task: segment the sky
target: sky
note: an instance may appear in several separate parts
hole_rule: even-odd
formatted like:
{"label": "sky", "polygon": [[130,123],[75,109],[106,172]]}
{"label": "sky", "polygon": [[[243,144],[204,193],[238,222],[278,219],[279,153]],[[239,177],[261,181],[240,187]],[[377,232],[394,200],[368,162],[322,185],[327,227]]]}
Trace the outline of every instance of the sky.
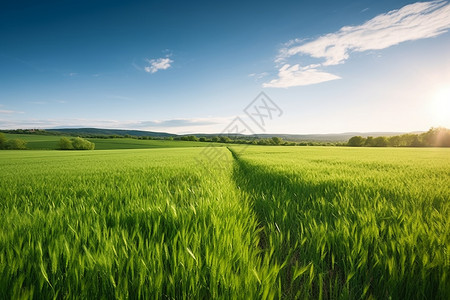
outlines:
{"label": "sky", "polygon": [[77,0],[32,1],[0,1],[0,129],[87,127],[133,129],[183,134],[225,132],[237,119],[250,130],[244,132],[302,134],[357,132],[400,132],[423,131],[439,126],[450,127],[450,3],[446,1],[417,2],[380,0],[336,1],[154,1]]}

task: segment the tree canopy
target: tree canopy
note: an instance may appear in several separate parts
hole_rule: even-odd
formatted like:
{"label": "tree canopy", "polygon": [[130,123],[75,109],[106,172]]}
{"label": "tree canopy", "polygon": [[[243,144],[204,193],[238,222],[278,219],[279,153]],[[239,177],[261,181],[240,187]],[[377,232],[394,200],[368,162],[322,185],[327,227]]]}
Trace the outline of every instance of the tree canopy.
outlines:
{"label": "tree canopy", "polygon": [[59,149],[62,150],[94,150],[95,146],[95,144],[87,140],[80,137],[78,137],[70,139],[66,137],[64,137],[60,139],[59,144]]}
{"label": "tree canopy", "polygon": [[426,132],[419,134],[406,134],[388,137],[381,136],[375,138],[370,136],[366,138],[359,136],[355,136],[349,139],[347,146],[359,147],[363,146],[368,147],[385,147],[389,146],[394,147],[450,147],[450,129],[439,127],[437,128],[432,128]]}
{"label": "tree canopy", "polygon": [[27,142],[21,139],[16,138],[14,139],[9,139],[9,141],[3,133],[0,133],[0,149],[9,150],[22,150],[27,149],[26,146]]}

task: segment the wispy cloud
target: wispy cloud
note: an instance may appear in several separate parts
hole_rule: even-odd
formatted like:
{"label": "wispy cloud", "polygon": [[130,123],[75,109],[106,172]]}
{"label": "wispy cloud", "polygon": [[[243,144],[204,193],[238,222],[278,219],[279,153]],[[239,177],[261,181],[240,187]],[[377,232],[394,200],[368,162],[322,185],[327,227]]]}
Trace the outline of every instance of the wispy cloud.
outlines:
{"label": "wispy cloud", "polygon": [[437,36],[447,31],[450,26],[450,6],[447,2],[439,1],[433,1],[431,2],[420,2],[404,6],[403,8],[379,15],[363,24],[358,26],[347,26],[342,28],[337,32],[328,34],[320,37],[313,41],[300,45],[288,47],[281,49],[278,59],[284,59],[297,54],[304,54],[309,55],[315,58],[325,58],[323,65],[334,65],[342,63],[349,58],[350,52],[361,52],[369,50],[380,50],[404,42],[433,37]]}
{"label": "wispy cloud", "polygon": [[277,79],[272,80],[269,82],[263,84],[263,87],[276,88],[285,88],[295,86],[302,86],[309,85],[332,80],[339,79],[341,77],[326,72],[320,71],[316,69],[309,66],[302,68],[297,64],[292,66],[286,64],[280,68]]}
{"label": "wispy cloud", "polygon": [[60,127],[58,128],[67,127],[88,127],[117,128],[117,125],[121,125],[118,121],[108,120],[98,121],[100,120],[78,119],[16,119],[0,119],[0,128],[17,129],[21,129],[38,128],[42,129]]}
{"label": "wispy cloud", "polygon": [[139,71],[143,71],[143,68],[140,66],[134,61],[130,64],[135,68],[135,69]]}
{"label": "wispy cloud", "polygon": [[[318,67],[325,67],[344,63],[353,52],[362,52],[372,50],[381,50],[405,42],[434,37],[444,33],[450,28],[450,4],[446,1],[432,1],[430,2],[417,2],[375,17],[361,25],[342,27],[339,31],[321,36],[311,41],[307,42],[298,39],[290,41],[280,50],[275,62],[283,65],[279,70],[279,74],[284,76],[264,84],[267,87],[284,87],[306,85],[340,78],[339,76],[319,71]],[[306,66],[307,72],[301,70],[297,64],[291,67],[287,63],[288,59],[296,55],[306,55],[318,59],[323,59],[322,64]],[[279,84],[283,81],[287,84]]]}
{"label": "wispy cloud", "polygon": [[209,117],[207,118],[184,118],[176,119],[154,120],[131,122],[127,125],[127,128],[133,128],[152,131],[162,131],[166,132],[182,134],[195,133],[215,133],[220,132],[232,121],[233,117]]}
{"label": "wispy cloud", "polygon": [[144,67],[145,72],[151,73],[155,73],[160,70],[165,70],[171,67],[171,64],[174,62],[168,57],[164,57],[166,58],[148,59],[145,60],[151,65]]}
{"label": "wispy cloud", "polygon": [[69,103],[65,100],[51,100],[47,101],[30,101],[26,102],[29,104],[38,105],[46,105],[54,103],[62,104]]}
{"label": "wispy cloud", "polygon": [[129,101],[134,99],[131,98],[126,96],[116,95],[107,95],[106,98],[109,99],[124,101]]}
{"label": "wispy cloud", "polygon": [[263,72],[259,73],[252,73],[247,76],[254,78],[256,82],[257,81],[269,75],[269,73],[267,72]]}
{"label": "wispy cloud", "polygon": [[146,121],[136,122],[136,126],[141,127],[174,127],[195,126],[201,126],[218,124],[221,122],[215,119],[168,119],[170,120],[152,121]]}
{"label": "wispy cloud", "polygon": [[284,43],[283,46],[285,47],[289,47],[296,44],[303,43],[301,42],[305,41],[304,39],[294,38],[296,39],[289,40],[289,41]]}
{"label": "wispy cloud", "polygon": [[25,113],[21,111],[7,110],[0,110],[0,114],[22,114]]}
{"label": "wispy cloud", "polygon": [[0,118],[0,128],[4,129],[33,128],[38,128],[42,129],[49,128],[80,128],[87,127],[102,128],[125,129],[134,129],[152,131],[161,131],[175,133],[182,133],[219,132],[233,119],[230,117],[212,117],[208,118],[173,119],[159,120],[143,120],[139,121],[113,120],[72,119],[25,119],[21,120],[17,119],[4,119]]}
{"label": "wispy cloud", "polygon": [[67,73],[63,73],[62,75],[66,77],[74,77],[79,75],[79,73],[74,72],[71,72]]}
{"label": "wispy cloud", "polygon": [[26,103],[37,105],[46,105],[50,102],[44,101],[29,101]]}

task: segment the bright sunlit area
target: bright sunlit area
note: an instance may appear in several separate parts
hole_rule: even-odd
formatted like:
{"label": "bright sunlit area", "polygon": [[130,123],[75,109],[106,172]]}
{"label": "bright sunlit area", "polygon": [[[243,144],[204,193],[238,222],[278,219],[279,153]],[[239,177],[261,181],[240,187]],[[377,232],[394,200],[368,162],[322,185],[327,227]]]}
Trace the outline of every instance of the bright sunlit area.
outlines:
{"label": "bright sunlit area", "polygon": [[433,119],[436,123],[435,124],[449,128],[450,126],[450,85],[441,88],[436,91],[433,96],[430,103],[430,111]]}

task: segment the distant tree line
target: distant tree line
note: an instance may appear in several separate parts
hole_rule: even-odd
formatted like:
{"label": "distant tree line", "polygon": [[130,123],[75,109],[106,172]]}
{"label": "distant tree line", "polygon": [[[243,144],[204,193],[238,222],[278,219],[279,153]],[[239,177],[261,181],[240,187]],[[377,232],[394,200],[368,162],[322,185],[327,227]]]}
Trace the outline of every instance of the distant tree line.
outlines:
{"label": "distant tree line", "polygon": [[442,127],[432,128],[427,132],[419,134],[408,134],[386,137],[385,136],[375,137],[370,136],[366,138],[361,136],[355,136],[349,139],[347,145],[354,147],[450,147],[450,130]]}
{"label": "distant tree line", "polygon": [[0,150],[23,150],[27,149],[26,146],[26,144],[27,142],[21,139],[6,139],[5,135],[4,134],[0,132]]}
{"label": "distant tree line", "polygon": [[208,137],[197,137],[194,135],[187,135],[189,136],[174,137],[169,139],[173,140],[190,141],[221,143],[243,144],[260,145],[268,145],[299,146],[343,146],[347,143],[322,142],[318,142],[306,141],[300,142],[286,141],[281,138],[276,136],[268,138],[258,138],[254,136],[242,136],[224,135]]}
{"label": "distant tree line", "polygon": [[[56,135],[75,136],[71,139],[65,137],[62,148],[60,144],[60,149],[70,149],[96,147],[93,145],[87,145],[87,143],[82,143],[78,138],[96,138],[107,139],[128,138],[142,140],[171,140],[201,142],[226,143],[240,144],[263,145],[306,146],[342,146],[365,147],[450,147],[450,130],[442,127],[437,128],[432,128],[427,132],[419,134],[407,134],[392,136],[367,137],[357,136],[350,138],[348,142],[344,142],[290,141],[285,141],[281,137],[259,138],[255,136],[229,135],[207,136],[202,136],[198,137],[193,135],[163,137],[145,136],[136,136],[127,134],[123,135],[113,134],[109,135],[101,134],[74,134],[36,129],[0,130],[0,132],[19,134]],[[7,142],[2,141],[0,145],[1,149],[26,149],[26,142],[19,139],[12,139]],[[73,143],[74,138],[78,142]]]}
{"label": "distant tree line", "polygon": [[48,136],[49,135],[62,135],[62,134],[58,132],[48,131],[41,129],[11,129],[9,130],[0,130],[0,132],[14,134],[29,134],[44,135]]}
{"label": "distant tree line", "polygon": [[[79,133],[62,132],[54,131],[49,131],[42,129],[12,129],[10,130],[0,130],[0,132],[12,134],[32,134],[36,135],[55,136],[69,136],[87,138],[111,139],[116,138],[139,138],[136,136],[127,135],[107,134],[101,134]],[[153,139],[150,136],[149,139]]]}

